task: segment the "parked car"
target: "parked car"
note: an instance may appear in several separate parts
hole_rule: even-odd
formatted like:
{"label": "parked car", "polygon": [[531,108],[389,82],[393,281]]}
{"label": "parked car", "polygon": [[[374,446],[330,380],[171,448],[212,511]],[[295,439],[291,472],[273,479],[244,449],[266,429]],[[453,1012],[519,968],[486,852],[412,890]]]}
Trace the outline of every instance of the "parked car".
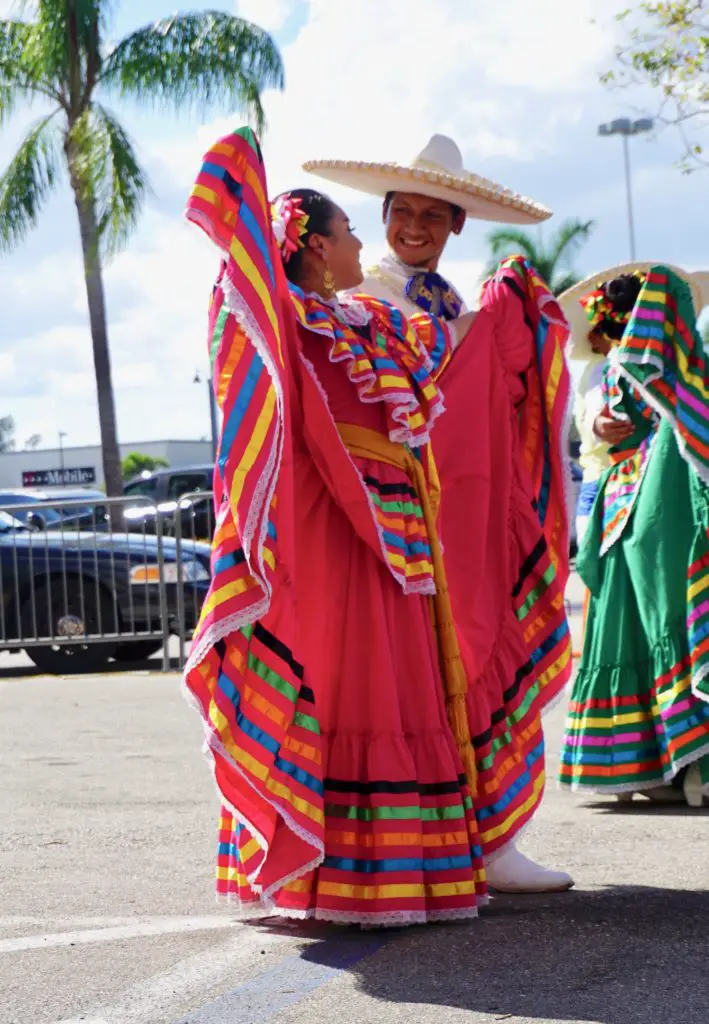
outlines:
{"label": "parked car", "polygon": [[[124,495],[142,500],[133,507],[126,507],[126,524],[128,529],[155,532],[157,515],[161,515],[163,533],[174,533],[176,513],[180,504],[182,536],[202,540],[210,540],[214,527],[214,517],[211,499],[207,495],[211,492],[214,467],[211,463],[173,469],[163,469],[144,473],[130,481],[124,487]],[[186,494],[197,494],[205,492],[205,498],[194,501],[180,501]],[[147,506],[146,499],[151,503]]]}
{"label": "parked car", "polygon": [[[62,674],[97,670],[112,657],[122,661],[141,660],[160,649],[163,639],[154,635],[162,630],[157,537],[82,531],[33,531],[6,512],[0,512],[0,649],[22,649],[21,640],[27,640],[26,652],[41,671]],[[179,633],[178,588],[183,588],[185,633],[189,636],[194,629],[210,582],[209,545],[189,542],[183,543],[181,574],[178,570],[177,545],[173,538],[162,539],[168,627],[172,633]],[[126,634],[152,634],[128,641]]]}
{"label": "parked car", "polygon": [[[106,530],[108,526],[108,516],[105,504],[105,495],[100,491],[84,489],[43,489],[30,488],[24,489],[0,490],[0,508],[12,506],[12,514],[32,530],[39,530],[67,528],[97,530]],[[85,501],[85,504],[63,507],[61,503],[67,501]],[[37,508],[15,508],[15,506],[29,506],[36,504]],[[57,502],[56,507],[50,503]]]}

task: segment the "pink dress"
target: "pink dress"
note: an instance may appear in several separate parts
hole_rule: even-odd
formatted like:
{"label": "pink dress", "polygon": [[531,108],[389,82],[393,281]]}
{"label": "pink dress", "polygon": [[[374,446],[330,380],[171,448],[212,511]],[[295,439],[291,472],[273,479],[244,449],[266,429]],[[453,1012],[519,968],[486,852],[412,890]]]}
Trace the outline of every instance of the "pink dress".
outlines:
{"label": "pink dress", "polygon": [[[526,670],[546,606],[548,586],[531,595],[524,564],[532,540],[546,554],[532,462],[524,463],[514,381],[534,347],[519,298],[500,285],[452,361],[448,329],[426,317],[409,326],[396,310],[372,299],[344,313],[287,286],[270,232],[263,167],[253,135],[246,129],[222,140],[209,154],[190,202],[189,213],[231,257],[211,303],[209,339],[224,422],[215,483],[218,523],[214,541],[213,579],[186,673],[186,685],[202,717],[215,777],[224,801],[218,862],[218,892],[250,912],[373,924],[400,924],[472,917],[488,898],[479,817],[488,821],[491,843],[515,832],[536,806],[539,771],[528,768],[541,736],[537,720],[547,694],[536,670]],[[442,526],[453,611],[450,622],[469,681],[458,718],[440,615],[442,581],[431,509],[439,487],[428,441],[447,421],[436,379],[449,374],[453,393],[473,372],[478,425],[470,418],[458,439],[441,432]],[[494,452],[510,463],[498,473]]]}
{"label": "pink dress", "polygon": [[[533,479],[526,461],[530,440],[524,429],[523,408],[531,389],[540,386],[535,369],[535,339],[523,306],[510,292],[508,278],[490,281],[475,325],[440,378],[447,411],[434,428],[433,446],[443,487],[440,533],[447,553],[447,574],[469,682],[468,708],[479,773],[475,805],[485,857],[493,856],[528,823],[542,800],[545,776],[542,712],[564,691],[572,665],[569,631],[563,601],[569,563],[562,555],[554,565],[555,530],[562,534],[557,544],[566,545],[560,526],[547,517],[546,530],[541,526]],[[563,421],[565,396],[559,388],[549,399],[553,409],[550,420]],[[563,430],[559,429],[548,441],[555,444]]]}

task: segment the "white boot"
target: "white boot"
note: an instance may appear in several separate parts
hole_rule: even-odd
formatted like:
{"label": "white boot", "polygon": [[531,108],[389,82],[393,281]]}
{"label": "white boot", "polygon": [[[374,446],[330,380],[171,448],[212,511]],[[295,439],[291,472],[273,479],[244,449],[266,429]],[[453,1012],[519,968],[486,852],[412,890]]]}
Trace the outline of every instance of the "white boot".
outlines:
{"label": "white boot", "polygon": [[694,808],[702,808],[704,801],[704,787],[702,782],[700,768],[698,763],[694,762],[688,768],[685,775],[683,783],[683,793],[687,806]]}
{"label": "white boot", "polygon": [[573,887],[575,881],[565,872],[551,870],[537,864],[519,852],[514,843],[509,843],[502,853],[486,866],[489,887],[501,893],[548,893],[565,891]]}

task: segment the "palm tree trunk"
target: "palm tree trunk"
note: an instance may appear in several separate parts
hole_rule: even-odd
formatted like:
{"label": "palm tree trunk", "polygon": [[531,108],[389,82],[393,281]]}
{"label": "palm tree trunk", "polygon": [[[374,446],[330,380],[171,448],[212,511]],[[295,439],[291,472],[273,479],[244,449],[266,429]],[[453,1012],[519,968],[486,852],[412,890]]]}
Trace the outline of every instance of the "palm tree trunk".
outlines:
{"label": "palm tree trunk", "polygon": [[97,394],[104,480],[107,495],[111,497],[122,495],[121,465],[118,444],[114,397],[112,384],[105,301],[100,254],[98,226],[93,202],[84,195],[78,182],[72,173],[72,182],[79,222],[90,323]]}

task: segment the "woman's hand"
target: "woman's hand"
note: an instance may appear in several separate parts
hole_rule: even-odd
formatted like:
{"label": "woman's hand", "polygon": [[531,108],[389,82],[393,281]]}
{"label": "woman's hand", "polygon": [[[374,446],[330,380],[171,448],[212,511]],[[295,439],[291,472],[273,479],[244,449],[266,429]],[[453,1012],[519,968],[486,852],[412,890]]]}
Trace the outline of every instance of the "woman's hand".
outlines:
{"label": "woman's hand", "polygon": [[599,439],[612,446],[620,444],[627,439],[635,432],[635,428],[632,423],[615,419],[611,416],[607,405],[596,418],[593,423],[593,432]]}

